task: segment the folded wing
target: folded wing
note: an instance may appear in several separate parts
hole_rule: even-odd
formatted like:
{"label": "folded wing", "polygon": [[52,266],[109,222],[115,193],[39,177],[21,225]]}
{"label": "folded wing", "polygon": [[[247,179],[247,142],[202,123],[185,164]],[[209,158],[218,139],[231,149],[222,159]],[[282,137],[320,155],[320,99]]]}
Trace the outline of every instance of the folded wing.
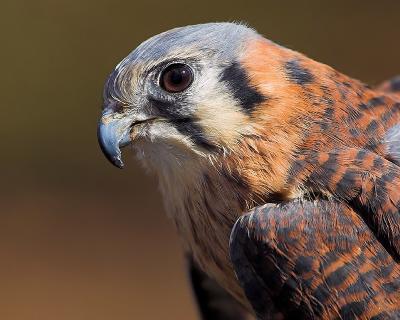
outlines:
{"label": "folded wing", "polygon": [[400,268],[359,215],[346,205],[335,201],[319,200],[315,201],[290,202],[286,204],[261,206],[240,218],[232,231],[230,247],[231,257],[237,276],[259,319],[391,319],[400,317]]}

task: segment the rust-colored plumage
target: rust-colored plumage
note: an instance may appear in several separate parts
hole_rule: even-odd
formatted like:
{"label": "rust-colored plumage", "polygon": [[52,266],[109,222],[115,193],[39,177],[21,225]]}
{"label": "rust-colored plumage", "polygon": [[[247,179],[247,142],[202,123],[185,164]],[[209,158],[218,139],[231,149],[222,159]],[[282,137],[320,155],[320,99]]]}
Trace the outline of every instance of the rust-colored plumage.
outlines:
{"label": "rust-colored plumage", "polygon": [[[400,142],[400,80],[396,78],[377,88],[371,88],[301,54],[274,44],[246,27],[234,24],[208,24],[175,29],[148,40],[121,62],[110,76],[105,89],[105,109],[99,129],[99,139],[105,153],[114,164],[122,166],[119,146],[130,144],[136,149],[144,164],[157,173],[167,210],[174,222],[192,262],[196,291],[200,300],[216,291],[201,285],[200,277],[209,276],[232,297],[222,303],[201,303],[204,319],[245,319],[247,311],[261,319],[377,319],[400,318]],[[167,93],[162,81],[167,81],[163,70],[174,71],[176,76],[166,88],[181,88]],[[194,76],[182,84],[180,70],[186,70],[185,77]],[[227,305],[237,311],[226,312]]]}

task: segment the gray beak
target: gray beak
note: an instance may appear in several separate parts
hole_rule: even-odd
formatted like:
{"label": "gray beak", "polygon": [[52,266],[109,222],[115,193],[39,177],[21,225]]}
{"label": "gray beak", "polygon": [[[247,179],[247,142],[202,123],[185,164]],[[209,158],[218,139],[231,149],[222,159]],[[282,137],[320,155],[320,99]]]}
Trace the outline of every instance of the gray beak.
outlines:
{"label": "gray beak", "polygon": [[104,112],[102,117],[99,122],[98,129],[98,141],[102,151],[106,157],[111,163],[117,167],[122,169],[124,165],[121,158],[121,148],[127,145],[131,142],[130,131],[132,120],[125,118],[114,118],[111,113]]}

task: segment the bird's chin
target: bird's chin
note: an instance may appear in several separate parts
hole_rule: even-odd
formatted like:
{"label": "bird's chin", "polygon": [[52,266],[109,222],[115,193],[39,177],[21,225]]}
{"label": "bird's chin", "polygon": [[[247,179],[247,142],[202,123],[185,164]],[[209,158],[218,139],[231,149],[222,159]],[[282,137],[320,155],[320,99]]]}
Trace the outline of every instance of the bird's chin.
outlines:
{"label": "bird's chin", "polygon": [[190,139],[177,131],[176,128],[167,122],[154,120],[150,122],[142,123],[133,126],[130,134],[131,142],[124,148],[131,149],[138,159],[154,169],[164,168],[168,166],[174,167],[183,165],[189,161],[192,161],[200,157],[204,157],[204,154],[199,150],[195,146]]}

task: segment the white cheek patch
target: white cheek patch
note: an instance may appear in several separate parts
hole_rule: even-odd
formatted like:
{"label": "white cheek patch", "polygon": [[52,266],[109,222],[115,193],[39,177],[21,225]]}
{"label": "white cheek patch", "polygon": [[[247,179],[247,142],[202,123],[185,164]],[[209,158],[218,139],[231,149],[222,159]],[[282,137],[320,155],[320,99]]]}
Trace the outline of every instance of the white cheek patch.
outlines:
{"label": "white cheek patch", "polygon": [[389,129],[385,136],[385,143],[387,147],[387,151],[390,156],[394,161],[396,164],[400,164],[400,124],[396,124],[398,125],[395,125]]}
{"label": "white cheek patch", "polygon": [[220,81],[220,70],[209,66],[198,81],[197,87],[192,97],[192,102],[195,107],[195,114],[198,123],[204,132],[206,136],[210,138],[212,142],[225,148],[230,146],[237,139],[240,134],[249,129],[248,126],[249,121],[247,115],[243,113],[241,108],[236,101],[230,94],[229,89]]}

